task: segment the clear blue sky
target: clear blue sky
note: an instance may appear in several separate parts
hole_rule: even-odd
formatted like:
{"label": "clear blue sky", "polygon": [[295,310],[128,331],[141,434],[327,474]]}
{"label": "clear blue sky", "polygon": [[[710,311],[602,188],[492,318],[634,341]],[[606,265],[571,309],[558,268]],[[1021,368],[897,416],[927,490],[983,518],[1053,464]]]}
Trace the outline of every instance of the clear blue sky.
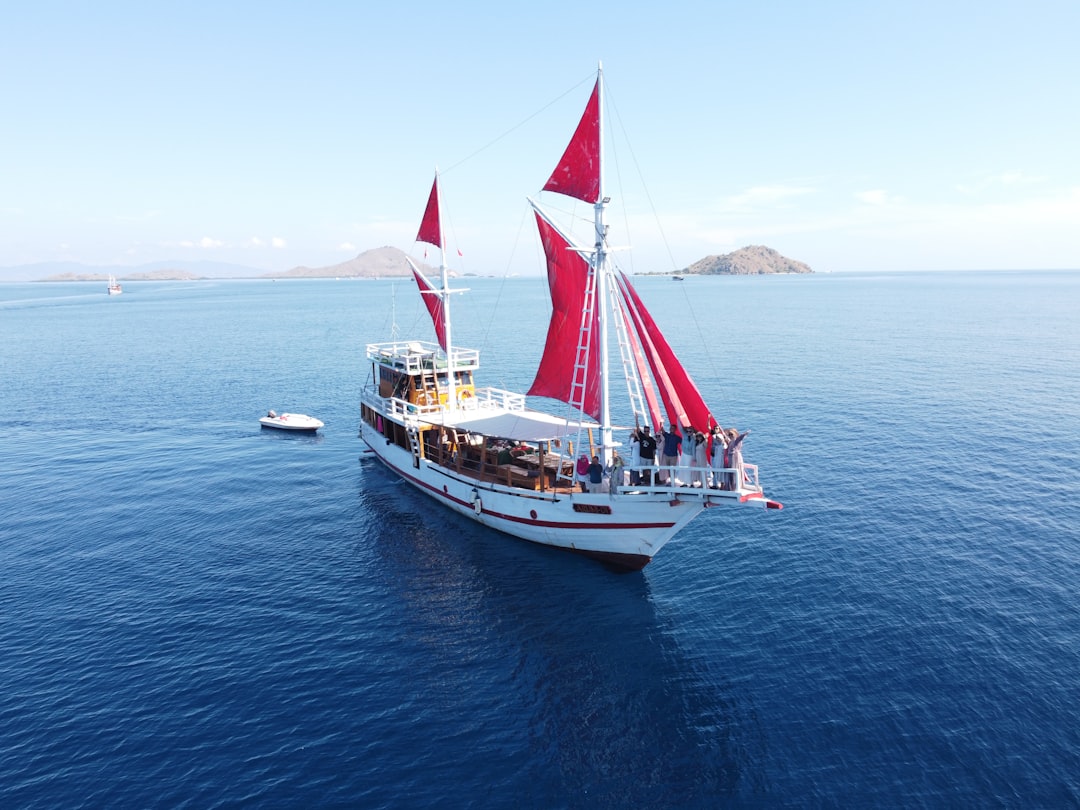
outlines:
{"label": "clear blue sky", "polygon": [[[602,59],[622,146],[608,173],[614,241],[634,244],[634,271],[669,270],[749,244],[766,244],[821,271],[1080,267],[1080,7],[1076,0],[1007,2],[656,2],[156,3],[35,3],[0,2],[0,106],[4,118],[0,160],[0,267],[52,260],[133,264],[163,259],[214,259],[274,270],[331,264],[384,244],[415,251],[413,240],[436,164],[443,170],[448,225],[471,273],[535,272],[535,238],[522,228],[526,194],[536,194],[561,153],[585,102],[596,63]],[[654,208],[667,244],[635,223],[652,223]]]}

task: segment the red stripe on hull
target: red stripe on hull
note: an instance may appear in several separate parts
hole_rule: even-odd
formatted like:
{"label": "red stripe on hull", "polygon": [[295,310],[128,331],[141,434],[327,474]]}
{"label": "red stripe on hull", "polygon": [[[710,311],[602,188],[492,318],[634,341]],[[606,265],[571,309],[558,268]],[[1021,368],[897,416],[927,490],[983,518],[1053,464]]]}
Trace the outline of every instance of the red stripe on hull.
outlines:
{"label": "red stripe on hull", "polygon": [[[639,523],[588,523],[542,520],[520,517],[495,511],[482,507],[482,514],[507,521],[547,528],[570,529],[612,529],[617,530],[671,528],[675,522]],[[435,495],[465,507],[473,507],[470,502],[457,498],[395,467],[383,458],[375,454],[387,467],[400,476]]]}

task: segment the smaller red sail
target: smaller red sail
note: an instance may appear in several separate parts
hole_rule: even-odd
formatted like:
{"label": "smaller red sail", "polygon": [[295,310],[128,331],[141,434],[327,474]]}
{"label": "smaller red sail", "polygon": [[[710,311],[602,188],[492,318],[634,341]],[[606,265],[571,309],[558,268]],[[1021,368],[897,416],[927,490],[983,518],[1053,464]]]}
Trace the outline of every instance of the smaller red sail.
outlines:
{"label": "smaller red sail", "polygon": [[446,352],[446,331],[443,313],[443,301],[438,292],[410,261],[410,266],[424,302],[432,319],[440,347]]}
{"label": "smaller red sail", "polygon": [[643,343],[652,347],[650,362],[662,384],[662,396],[667,389],[667,395],[663,397],[668,407],[670,419],[686,419],[690,425],[698,430],[708,433],[717,423],[704,401],[699,390],[673,351],[642,302],[628,277],[620,271],[618,280],[621,295],[634,315],[635,324]]}
{"label": "smaller red sail", "polygon": [[629,325],[633,324],[634,328],[626,328],[626,334],[640,381],[642,391],[648,411],[649,423],[655,430],[659,430],[662,421],[662,417],[655,387],[649,371],[649,365],[646,359],[641,341],[638,335],[636,319],[632,315],[625,300],[620,300],[620,306],[624,321]]}
{"label": "smaller red sail", "polygon": [[438,175],[436,174],[423,217],[417,236],[416,241],[425,242],[440,248],[443,247],[441,234],[438,187]]}
{"label": "smaller red sail", "polygon": [[554,191],[594,205],[598,201],[600,192],[600,129],[599,106],[599,83],[598,79],[579,124],[559,163],[544,187],[543,191]]}
{"label": "smaller red sail", "polygon": [[[640,301],[629,285],[629,281],[624,274],[620,273],[618,279],[623,306],[630,312],[637,338],[646,352],[645,356],[658,384],[660,396],[667,412],[669,425],[686,425],[688,418],[683,403],[653,340],[644,319],[648,317],[648,313],[643,313],[638,308]],[[659,419],[658,405],[651,411],[657,431],[663,421]]]}

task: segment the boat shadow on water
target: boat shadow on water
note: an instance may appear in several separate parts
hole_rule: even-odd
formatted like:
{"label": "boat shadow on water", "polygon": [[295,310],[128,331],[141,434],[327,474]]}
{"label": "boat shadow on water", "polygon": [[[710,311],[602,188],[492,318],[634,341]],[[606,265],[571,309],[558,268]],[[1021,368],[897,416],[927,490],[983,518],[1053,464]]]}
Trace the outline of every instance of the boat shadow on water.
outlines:
{"label": "boat shadow on water", "polygon": [[[461,692],[481,690],[468,713],[487,738],[464,751],[461,772],[476,774],[477,783],[511,783],[528,805],[560,806],[573,794],[594,806],[667,806],[700,803],[710,798],[755,795],[761,790],[750,763],[761,762],[764,742],[751,708],[741,706],[727,675],[711,672],[705,655],[684,648],[683,633],[659,613],[645,573],[616,574],[563,552],[511,538],[433,504],[371,459],[363,465],[362,510],[381,517],[367,526],[359,540],[358,557],[369,557],[379,570],[390,601],[400,600],[407,644],[415,645],[422,660],[415,677],[439,681],[429,695],[446,694],[446,707],[429,704],[426,711],[454,713]],[[479,752],[493,745],[517,754],[492,763]],[[493,692],[483,695],[484,682],[492,684]]]}

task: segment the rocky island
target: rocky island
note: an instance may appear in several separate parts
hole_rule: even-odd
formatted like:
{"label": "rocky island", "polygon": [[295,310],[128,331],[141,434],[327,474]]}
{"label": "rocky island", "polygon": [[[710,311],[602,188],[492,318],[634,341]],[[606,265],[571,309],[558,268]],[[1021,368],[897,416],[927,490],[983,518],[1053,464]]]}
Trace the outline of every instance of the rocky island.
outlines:
{"label": "rocky island", "polygon": [[747,246],[731,253],[715,256],[708,256],[692,264],[679,273],[689,275],[751,275],[793,273],[805,274],[814,272],[804,263],[785,257],[773,249],[763,246]]}
{"label": "rocky island", "polygon": [[[409,277],[411,272],[408,265],[405,252],[395,247],[386,246],[365,251],[347,261],[334,265],[315,268],[300,266],[284,272],[264,274],[265,278],[374,278]],[[435,271],[422,263],[418,263],[419,270],[429,275]]]}

